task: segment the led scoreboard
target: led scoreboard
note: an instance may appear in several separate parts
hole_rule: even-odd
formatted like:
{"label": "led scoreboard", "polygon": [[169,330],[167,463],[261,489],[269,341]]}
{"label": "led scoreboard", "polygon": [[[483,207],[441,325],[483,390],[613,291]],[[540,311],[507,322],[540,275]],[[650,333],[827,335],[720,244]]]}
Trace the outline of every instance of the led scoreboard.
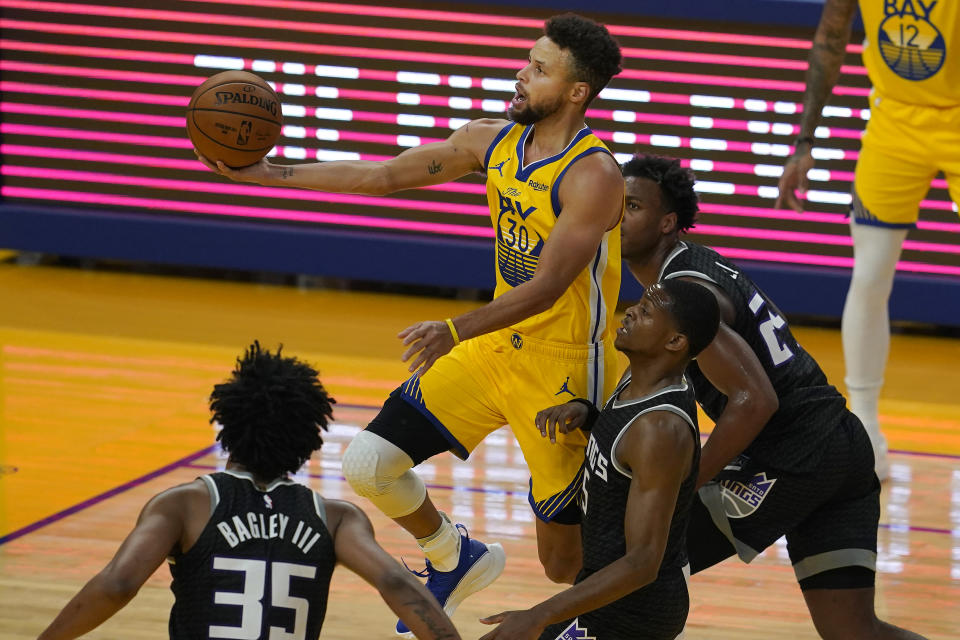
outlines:
{"label": "led scoreboard", "polygon": [[[208,172],[194,157],[185,132],[185,110],[190,94],[206,77],[225,69],[249,70],[270,81],[283,101],[284,130],[273,155],[276,162],[389,158],[405,148],[444,138],[472,118],[503,117],[520,67],[549,12],[504,8],[522,17],[446,5],[331,3],[300,0],[116,0],[106,3],[1,0],[2,206],[45,207],[106,211],[115,217],[163,216],[232,223],[413,236],[442,241],[489,241],[492,235],[481,176],[383,198],[235,184]],[[777,264],[849,267],[852,263],[846,216],[860,136],[869,117],[868,82],[856,45],[850,45],[841,79],[819,127],[806,214],[774,209],[777,179],[797,132],[811,27],[786,28],[601,16],[624,48],[625,68],[587,112],[587,122],[622,161],[640,150],[679,157],[697,173],[703,214],[692,236],[732,258]],[[922,205],[921,221],[904,246],[900,271],[960,279],[960,222],[940,176]]]}

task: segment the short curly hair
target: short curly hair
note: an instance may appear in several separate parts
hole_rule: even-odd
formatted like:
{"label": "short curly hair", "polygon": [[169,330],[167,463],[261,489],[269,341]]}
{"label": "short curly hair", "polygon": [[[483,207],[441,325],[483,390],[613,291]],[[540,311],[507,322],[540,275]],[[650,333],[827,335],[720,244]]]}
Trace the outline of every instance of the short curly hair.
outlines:
{"label": "short curly hair", "polygon": [[319,431],[326,428],[332,417],[332,405],[336,402],[327,393],[318,379],[316,370],[296,358],[281,356],[282,346],[274,354],[263,349],[256,340],[237,360],[236,367],[228,380],[215,386],[210,397],[211,421],[221,426],[217,439],[232,461],[242,465],[260,479],[271,480],[297,471],[323,443]]}
{"label": "short curly hair", "polygon": [[695,175],[691,170],[683,168],[678,159],[650,154],[638,154],[620,167],[624,178],[637,177],[650,179],[658,184],[666,212],[674,212],[677,216],[677,226],[679,231],[686,232],[695,226],[699,209],[699,199],[694,189]]}
{"label": "short curly hair", "polygon": [[574,80],[588,83],[591,91],[587,103],[593,100],[609,82],[611,78],[622,70],[621,64],[622,56],[619,45],[604,26],[584,17],[571,13],[567,13],[550,18],[545,22],[544,34],[561,49],[567,49],[572,55]]}

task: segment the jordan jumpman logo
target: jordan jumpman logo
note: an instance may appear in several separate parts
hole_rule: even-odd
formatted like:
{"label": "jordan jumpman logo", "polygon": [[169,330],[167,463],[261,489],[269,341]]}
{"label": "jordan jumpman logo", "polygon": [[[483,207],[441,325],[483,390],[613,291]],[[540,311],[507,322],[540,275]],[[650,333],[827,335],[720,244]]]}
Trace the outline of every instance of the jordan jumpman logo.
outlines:
{"label": "jordan jumpman logo", "polygon": [[568,383],[570,378],[568,375],[566,379],[560,389],[554,396],[560,395],[563,393],[568,393],[575,398],[576,396],[573,392],[568,389]]}
{"label": "jordan jumpman logo", "polygon": [[500,173],[501,177],[503,177],[502,170],[503,165],[511,159],[507,157],[507,159],[503,161],[497,165],[491,165],[491,169],[495,169]]}

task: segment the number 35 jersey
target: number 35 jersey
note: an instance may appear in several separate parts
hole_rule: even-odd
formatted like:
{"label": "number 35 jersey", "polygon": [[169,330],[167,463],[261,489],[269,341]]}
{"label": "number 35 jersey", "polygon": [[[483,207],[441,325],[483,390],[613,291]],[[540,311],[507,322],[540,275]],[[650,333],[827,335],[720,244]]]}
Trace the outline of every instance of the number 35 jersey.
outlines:
{"label": "number 35 jersey", "polygon": [[196,543],[187,552],[169,558],[175,602],[170,614],[169,633],[171,640],[227,638],[288,638],[292,640],[315,640],[319,636],[325,613],[330,580],[336,561],[332,538],[327,528],[323,499],[309,488],[289,480],[277,480],[263,491],[258,488],[249,474],[234,470],[202,476],[211,495],[211,517]]}
{"label": "number 35 jersey", "polygon": [[[690,242],[680,242],[665,261],[658,280],[687,277],[708,281],[724,291],[734,307],[735,317],[729,328],[745,340],[763,367],[778,397],[779,408],[744,453],[775,468],[800,472],[814,467],[823,456],[822,444],[846,415],[845,399],[828,381],[820,366],[795,340],[782,314],[744,272],[712,249]],[[715,421],[725,408],[728,398],[709,382],[694,359],[686,373],[693,383],[698,401],[706,414]]]}
{"label": "number 35 jersey", "polygon": [[[487,196],[496,237],[496,297],[532,279],[538,266],[542,250],[562,211],[559,193],[564,176],[578,160],[595,153],[612,154],[587,126],[580,130],[563,150],[556,155],[527,164],[524,159],[524,146],[534,134],[534,127],[511,123],[502,129],[488,149],[485,160],[487,179]],[[595,255],[551,309],[521,321],[511,327],[516,332],[549,341],[581,345],[597,343],[614,334],[614,315],[619,293],[621,273],[620,228],[619,224],[605,233]]]}

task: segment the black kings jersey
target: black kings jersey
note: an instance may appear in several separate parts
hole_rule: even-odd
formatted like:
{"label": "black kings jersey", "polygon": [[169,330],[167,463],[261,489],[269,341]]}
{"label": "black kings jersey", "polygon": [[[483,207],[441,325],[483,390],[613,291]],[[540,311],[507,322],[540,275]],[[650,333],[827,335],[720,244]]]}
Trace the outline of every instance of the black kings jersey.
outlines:
{"label": "black kings jersey", "polygon": [[687,564],[686,530],[700,460],[700,444],[694,389],[685,379],[681,385],[666,387],[646,397],[628,401],[619,401],[619,394],[631,380],[628,375],[607,402],[593,427],[587,446],[581,506],[584,512],[582,524],[583,568],[577,578],[577,582],[624,556],[626,552],[624,520],[633,472],[618,463],[614,453],[622,436],[641,415],[656,411],[669,411],[679,416],[690,425],[690,435],[695,445],[690,472],[681,485],[670,525],[669,534],[657,580],[603,608],[604,627],[609,637],[674,637],[682,628],[687,613],[688,599],[684,568]]}
{"label": "black kings jersey", "polygon": [[[801,472],[813,468],[824,453],[820,446],[840,423],[846,412],[845,399],[827,380],[819,365],[795,340],[784,317],[770,299],[733,263],[709,248],[690,242],[680,242],[666,259],[658,279],[692,277],[711,282],[725,292],[732,303],[736,316],[730,328],[746,341],[761,363],[777,394],[780,406],[765,427],[743,453],[776,468]],[[727,398],[708,381],[694,359],[687,372],[696,390],[697,399],[708,416],[715,421],[726,405]]]}
{"label": "black kings jersey", "polygon": [[211,496],[211,517],[194,546],[185,553],[171,558],[172,589],[175,599],[169,622],[169,633],[172,640],[229,638],[238,639],[284,638],[290,640],[318,639],[325,614],[329,584],[336,561],[332,538],[327,528],[323,499],[307,487],[289,480],[276,480],[264,492],[258,488],[249,474],[234,470],[202,476]]}

